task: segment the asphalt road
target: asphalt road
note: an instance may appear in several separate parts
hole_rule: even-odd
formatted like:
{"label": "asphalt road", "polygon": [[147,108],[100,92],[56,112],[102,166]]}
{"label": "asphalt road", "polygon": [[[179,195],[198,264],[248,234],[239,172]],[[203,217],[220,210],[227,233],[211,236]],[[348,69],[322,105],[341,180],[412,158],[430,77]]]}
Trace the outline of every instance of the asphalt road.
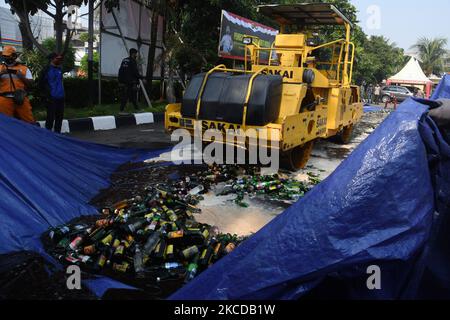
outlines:
{"label": "asphalt road", "polygon": [[113,130],[89,132],[74,132],[70,133],[70,136],[83,140],[98,143],[127,148],[134,148],[155,149],[166,148],[176,144],[170,141],[170,136],[164,132],[164,127],[163,123],[157,123],[155,124],[150,124],[135,126],[125,127]]}

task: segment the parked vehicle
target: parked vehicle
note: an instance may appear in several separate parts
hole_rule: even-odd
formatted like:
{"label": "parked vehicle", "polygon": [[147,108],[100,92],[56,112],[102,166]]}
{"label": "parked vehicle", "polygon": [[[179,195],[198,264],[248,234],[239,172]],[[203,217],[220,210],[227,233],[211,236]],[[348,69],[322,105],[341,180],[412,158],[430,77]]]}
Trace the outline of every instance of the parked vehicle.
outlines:
{"label": "parked vehicle", "polygon": [[391,96],[395,96],[397,99],[397,101],[401,102],[409,98],[414,96],[413,92],[411,92],[408,88],[401,86],[387,86],[382,89],[381,94],[381,99],[383,103],[389,102],[391,100]]}

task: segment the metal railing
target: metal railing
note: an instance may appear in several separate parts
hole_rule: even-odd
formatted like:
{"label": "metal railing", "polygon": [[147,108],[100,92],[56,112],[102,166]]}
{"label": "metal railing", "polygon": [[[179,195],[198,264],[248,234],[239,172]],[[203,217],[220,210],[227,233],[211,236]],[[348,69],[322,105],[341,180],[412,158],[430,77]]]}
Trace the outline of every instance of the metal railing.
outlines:
{"label": "metal railing", "polygon": [[[272,58],[274,51],[278,53],[281,52],[297,52],[302,55],[302,60],[303,62],[307,61],[308,55],[313,52],[323,48],[331,47],[332,53],[331,61],[317,61],[313,63],[318,66],[321,65],[329,66],[328,70],[324,71],[332,72],[336,72],[335,76],[333,77],[329,75],[328,79],[338,84],[343,84],[344,79],[343,78],[344,73],[346,73],[348,77],[348,83],[351,83],[353,71],[355,50],[355,46],[353,42],[348,42],[344,39],[340,39],[305,50],[301,50],[294,48],[279,47],[275,48],[273,43],[272,48],[263,48],[256,46],[252,49],[255,51],[254,64],[257,65],[262,65],[273,66],[280,65],[279,59],[276,60]],[[247,45],[245,50],[244,69],[248,72],[248,62],[252,61],[250,49]],[[260,52],[264,51],[268,51],[269,55],[268,63],[266,64],[262,63]],[[347,70],[343,70],[346,63],[345,60],[345,48],[348,44],[348,50],[351,50],[351,57],[349,57],[347,64]],[[276,65],[274,61],[279,62]]]}

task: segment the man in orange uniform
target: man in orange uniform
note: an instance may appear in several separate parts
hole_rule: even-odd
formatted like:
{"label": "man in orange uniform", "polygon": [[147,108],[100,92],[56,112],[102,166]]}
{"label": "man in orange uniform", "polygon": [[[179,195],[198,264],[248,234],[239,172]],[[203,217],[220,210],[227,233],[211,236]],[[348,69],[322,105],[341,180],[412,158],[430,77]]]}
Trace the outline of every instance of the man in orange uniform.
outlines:
{"label": "man in orange uniform", "polygon": [[2,56],[2,62],[0,66],[0,112],[6,115],[17,118],[29,123],[36,123],[32,113],[32,108],[28,97],[25,97],[22,104],[17,104],[14,100],[14,92],[18,90],[27,90],[33,83],[33,79],[30,70],[24,65],[16,62],[17,56],[15,48],[10,46],[5,46],[1,54]]}

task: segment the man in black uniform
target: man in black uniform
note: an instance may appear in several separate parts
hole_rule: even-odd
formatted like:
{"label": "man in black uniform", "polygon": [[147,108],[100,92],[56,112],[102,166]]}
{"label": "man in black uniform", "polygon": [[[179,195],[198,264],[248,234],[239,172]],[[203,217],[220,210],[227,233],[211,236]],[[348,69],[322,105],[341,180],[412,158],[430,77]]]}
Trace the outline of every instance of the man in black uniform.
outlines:
{"label": "man in black uniform", "polygon": [[129,57],[123,59],[119,71],[119,81],[122,85],[122,93],[120,110],[121,114],[123,112],[128,101],[131,101],[137,111],[139,108],[137,104],[137,96],[139,79],[145,78],[139,74],[137,63],[136,58],[137,60],[138,51],[133,48],[129,50]]}

